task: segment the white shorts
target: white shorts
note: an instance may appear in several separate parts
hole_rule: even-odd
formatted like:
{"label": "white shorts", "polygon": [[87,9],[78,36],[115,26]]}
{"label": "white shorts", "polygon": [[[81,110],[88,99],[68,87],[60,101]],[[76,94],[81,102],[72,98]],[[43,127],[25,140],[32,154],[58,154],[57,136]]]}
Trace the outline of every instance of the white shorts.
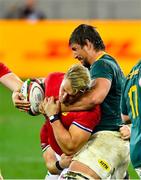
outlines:
{"label": "white shorts", "polygon": [[80,162],[86,165],[94,171],[102,178],[105,179],[110,178],[115,179],[119,179],[123,178],[128,167],[129,161],[129,142],[121,139],[120,134],[119,132],[113,131],[102,131],[95,133],[92,137],[88,142],[88,143],[84,145],[80,151],[74,155],[73,160],[79,161]]}
{"label": "white shorts", "polygon": [[59,175],[46,174],[48,175],[45,176],[45,180],[57,180],[59,177]]}
{"label": "white shorts", "polygon": [[47,174],[45,178],[45,180],[61,180],[63,175],[67,173],[68,169],[69,168],[65,168],[61,173],[60,175],[58,174],[59,175],[54,175],[50,173]]}

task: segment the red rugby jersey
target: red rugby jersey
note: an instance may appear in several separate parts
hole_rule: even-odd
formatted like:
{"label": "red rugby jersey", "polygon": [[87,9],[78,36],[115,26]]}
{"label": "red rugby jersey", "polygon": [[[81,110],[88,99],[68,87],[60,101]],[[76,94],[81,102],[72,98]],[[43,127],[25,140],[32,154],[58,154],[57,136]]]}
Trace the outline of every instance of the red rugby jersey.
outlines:
{"label": "red rugby jersey", "polygon": [[[62,113],[61,118],[60,118],[62,123],[66,129],[70,129],[68,128],[73,124],[82,129],[91,133],[93,132],[93,130],[95,127],[100,121],[101,115],[100,107],[98,104],[95,108],[90,111],[72,112],[68,112]],[[41,130],[40,136],[41,140],[41,145],[43,150],[44,150],[50,145],[55,152],[60,155],[62,154],[62,150],[61,149],[57,143],[54,136],[52,127],[48,119],[46,121]],[[46,78],[45,83],[45,96],[54,96],[57,98],[59,94],[59,89],[64,76],[64,74],[62,73],[52,73]]]}
{"label": "red rugby jersey", "polygon": [[0,78],[4,75],[10,72],[12,72],[8,69],[9,68],[4,65],[4,64],[0,62]]}

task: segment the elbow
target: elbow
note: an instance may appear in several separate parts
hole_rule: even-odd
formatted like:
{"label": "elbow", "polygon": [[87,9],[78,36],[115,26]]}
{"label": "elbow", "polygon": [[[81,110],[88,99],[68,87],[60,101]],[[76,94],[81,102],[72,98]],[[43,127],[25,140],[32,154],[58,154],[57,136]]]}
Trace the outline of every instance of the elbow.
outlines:
{"label": "elbow", "polygon": [[76,145],[72,145],[68,144],[70,145],[63,149],[63,151],[64,153],[69,156],[74,154],[78,151],[78,147],[74,146]]}
{"label": "elbow", "polygon": [[77,152],[76,149],[70,148],[66,148],[65,150],[64,148],[64,153],[69,156],[70,156],[76,153]]}
{"label": "elbow", "polygon": [[76,153],[76,151],[74,150],[65,150],[64,153],[68,156],[70,156]]}

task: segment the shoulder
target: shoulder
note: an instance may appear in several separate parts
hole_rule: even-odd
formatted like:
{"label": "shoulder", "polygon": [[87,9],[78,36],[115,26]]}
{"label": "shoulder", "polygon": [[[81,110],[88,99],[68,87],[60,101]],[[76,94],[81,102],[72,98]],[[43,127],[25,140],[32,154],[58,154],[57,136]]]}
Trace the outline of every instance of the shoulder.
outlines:
{"label": "shoulder", "polygon": [[91,77],[92,79],[99,78],[104,78],[112,80],[114,71],[113,70],[111,65],[106,60],[102,59],[101,59],[97,61],[92,65],[92,66],[90,70]]}
{"label": "shoulder", "polygon": [[47,78],[46,78],[44,82],[45,84],[45,96],[49,96],[47,97],[53,96],[58,97],[59,91],[60,86],[64,77],[64,73],[56,72],[54,73],[49,74]]}
{"label": "shoulder", "polygon": [[46,76],[45,81],[47,79],[51,79],[52,80],[57,78],[58,79],[62,78],[63,76],[64,78],[64,73],[60,72],[52,72],[54,73],[49,73],[47,77]]}
{"label": "shoulder", "polygon": [[60,81],[64,78],[64,73],[59,72],[56,72],[52,73],[48,74],[48,75],[45,79],[45,84],[49,83],[50,82],[54,83]]}
{"label": "shoulder", "polygon": [[[105,68],[103,69],[107,68],[111,68],[112,62],[113,59],[109,56],[106,56],[105,58],[105,56],[101,58],[95,62],[94,63],[91,67],[91,69],[96,69],[94,70],[101,68]],[[107,58],[108,57],[110,58]]]}

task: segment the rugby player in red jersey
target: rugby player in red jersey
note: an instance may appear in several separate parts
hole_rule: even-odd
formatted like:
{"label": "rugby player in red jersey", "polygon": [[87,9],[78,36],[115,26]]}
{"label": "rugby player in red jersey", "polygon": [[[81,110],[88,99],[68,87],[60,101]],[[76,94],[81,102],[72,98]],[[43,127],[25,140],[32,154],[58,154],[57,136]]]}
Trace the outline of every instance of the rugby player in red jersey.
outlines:
{"label": "rugby player in red jersey", "polygon": [[[44,101],[42,105],[47,116],[48,117],[41,131],[41,142],[43,150],[44,151],[43,156],[46,161],[47,166],[49,170],[52,174],[59,174],[60,170],[65,168],[70,164],[72,155],[78,152],[82,147],[90,138],[92,134],[95,127],[100,121],[101,114],[99,105],[90,111],[72,112],[60,113],[58,100],[66,104],[70,104],[77,100],[78,98],[82,96],[84,92],[90,90],[90,77],[89,73],[87,69],[81,65],[73,65],[68,71],[65,75],[62,73],[53,73],[45,79],[45,96],[51,98],[48,98],[48,102]],[[56,157],[52,155],[54,151],[59,155],[63,155],[59,162]],[[64,159],[66,160],[66,164],[64,163]]]}

